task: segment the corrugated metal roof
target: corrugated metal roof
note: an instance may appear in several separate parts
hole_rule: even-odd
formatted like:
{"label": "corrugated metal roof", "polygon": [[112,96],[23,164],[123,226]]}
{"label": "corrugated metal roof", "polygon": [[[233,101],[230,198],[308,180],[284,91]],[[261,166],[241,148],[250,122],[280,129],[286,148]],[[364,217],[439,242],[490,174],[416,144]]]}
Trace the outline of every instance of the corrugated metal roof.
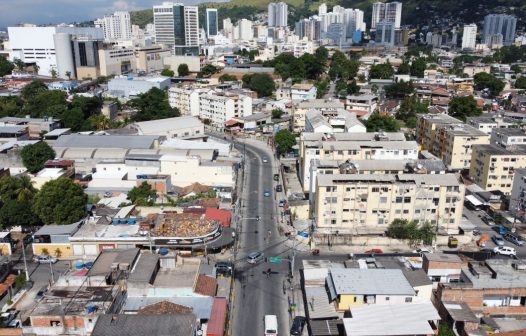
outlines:
{"label": "corrugated metal roof", "polygon": [[310,321],[309,323],[311,330],[311,336],[337,336],[341,335],[340,329],[343,329],[343,321],[339,319],[334,319],[330,320]]}
{"label": "corrugated metal roof", "polygon": [[327,278],[327,282],[332,282],[335,291],[337,295],[347,294],[368,295],[414,295],[414,290],[411,286],[401,270],[397,269],[337,269],[331,268],[329,277]]}
{"label": "corrugated metal roof", "polygon": [[196,326],[196,320],[194,314],[166,315],[125,315],[101,314],[98,318],[92,333],[93,336],[129,336],[162,335],[193,336]]}
{"label": "corrugated metal roof", "polygon": [[75,223],[63,225],[46,225],[42,227],[34,234],[35,236],[42,235],[71,235],[75,233],[81,225],[82,221],[80,221]]}
{"label": "corrugated metal roof", "polygon": [[325,287],[319,286],[321,287],[306,287],[305,291],[307,302],[306,307],[305,305],[307,316],[308,314],[309,319],[326,319],[337,318],[341,315],[336,311],[335,305],[329,301],[328,294]]}
{"label": "corrugated metal roof", "polygon": [[227,300],[224,298],[215,298],[212,308],[212,313],[209,321],[207,327],[207,336],[223,336],[225,329],[225,324],[227,308]]}
{"label": "corrugated metal roof", "polygon": [[130,126],[137,128],[141,134],[152,135],[161,135],[165,132],[188,128],[204,127],[203,123],[197,118],[192,116],[184,116],[180,117],[162,119],[140,122],[136,122]]}
{"label": "corrugated metal roof", "polygon": [[137,135],[91,135],[71,134],[69,135],[63,135],[57,139],[54,145],[56,147],[83,148],[125,148],[132,149],[130,148],[144,149],[153,148],[155,141],[159,139],[159,136],[153,135],[145,135],[141,136]]}

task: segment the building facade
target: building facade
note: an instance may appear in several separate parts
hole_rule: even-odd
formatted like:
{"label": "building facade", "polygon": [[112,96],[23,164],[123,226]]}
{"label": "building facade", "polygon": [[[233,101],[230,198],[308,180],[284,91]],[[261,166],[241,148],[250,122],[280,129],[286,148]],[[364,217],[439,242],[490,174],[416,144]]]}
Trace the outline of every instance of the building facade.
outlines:
{"label": "building facade", "polygon": [[387,3],[377,2],[373,4],[372,13],[372,18],[371,29],[376,29],[378,23],[383,21],[384,22],[390,22],[394,23],[394,28],[396,29],[400,28],[401,22],[402,6],[402,2],[391,2]]}
{"label": "building facade", "polygon": [[501,35],[502,40],[502,44],[509,46],[514,43],[516,30],[517,21],[516,17],[512,15],[500,14],[490,14],[485,17],[484,21],[483,36],[483,41],[486,41],[486,39],[491,38],[497,35]]}
{"label": "building facade", "polygon": [[462,49],[465,50],[474,50],[476,46],[477,25],[475,24],[471,24],[467,25],[464,25],[463,31],[462,42]]}
{"label": "building facade", "polygon": [[276,3],[271,1],[268,6],[268,27],[287,27],[288,17],[288,5],[283,2]]}
{"label": "building facade", "polygon": [[206,29],[207,37],[216,36],[218,32],[218,10],[214,8],[207,8],[206,11]]}
{"label": "building facade", "polygon": [[125,11],[118,11],[110,15],[106,15],[102,18],[95,21],[95,26],[103,29],[104,33],[104,40],[109,42],[118,41],[128,41],[132,39],[132,31],[130,17],[129,13]]}

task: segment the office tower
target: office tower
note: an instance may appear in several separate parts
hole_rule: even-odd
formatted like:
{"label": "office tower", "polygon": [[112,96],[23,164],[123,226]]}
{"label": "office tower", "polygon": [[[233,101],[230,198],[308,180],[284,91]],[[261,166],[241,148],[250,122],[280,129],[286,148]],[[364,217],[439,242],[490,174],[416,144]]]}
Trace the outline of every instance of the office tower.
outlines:
{"label": "office tower", "polygon": [[381,22],[377,22],[376,27],[376,32],[375,41],[376,43],[388,46],[393,46],[395,42],[395,23],[393,22],[387,22],[383,21]]}
{"label": "office tower", "polygon": [[238,39],[241,40],[250,40],[253,38],[253,34],[252,21],[245,19],[241,19],[238,23]]}
{"label": "office tower", "polygon": [[476,40],[477,28],[476,24],[472,24],[468,25],[465,25],[463,30],[462,43],[462,49],[475,49],[476,45]]}
{"label": "office tower", "polygon": [[199,36],[198,7],[194,6],[185,6],[179,3],[165,2],[161,5],[153,6],[154,20],[156,43],[171,47],[176,47],[176,54],[182,53],[187,54],[188,47],[199,47]]}
{"label": "office tower", "polygon": [[95,21],[95,26],[103,29],[104,33],[104,39],[107,41],[127,41],[132,39],[132,31],[129,13],[124,11],[118,11],[111,15],[106,15],[102,18]]}
{"label": "office tower", "polygon": [[288,17],[288,5],[282,1],[278,3],[269,3],[268,8],[268,27],[287,27]]}
{"label": "office tower", "polygon": [[394,27],[396,29],[400,28],[401,22],[402,7],[402,3],[398,2],[384,3],[378,2],[373,4],[371,29],[375,30],[377,23],[382,22],[392,22],[395,24]]}
{"label": "office tower", "polygon": [[488,38],[489,38],[493,35],[501,34],[503,41],[502,41],[504,45],[510,45],[514,42],[517,20],[516,16],[501,14],[490,14],[485,16],[484,23],[483,36],[482,38],[484,42]]}
{"label": "office tower", "polygon": [[310,41],[316,41],[320,39],[320,27],[321,21],[316,17],[312,17],[310,18],[301,20],[296,23],[295,28],[295,33],[301,40],[305,37]]}
{"label": "office tower", "polygon": [[319,16],[327,14],[327,5],[324,3],[323,3],[319,6],[318,10],[318,14]]}
{"label": "office tower", "polygon": [[218,32],[218,9],[208,8],[206,10],[206,33],[207,37],[216,36]]}

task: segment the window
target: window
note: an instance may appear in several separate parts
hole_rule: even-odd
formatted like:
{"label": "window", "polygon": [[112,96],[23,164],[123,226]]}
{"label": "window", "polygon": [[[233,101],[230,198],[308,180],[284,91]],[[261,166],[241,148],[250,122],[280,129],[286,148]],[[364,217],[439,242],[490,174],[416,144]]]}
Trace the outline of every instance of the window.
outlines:
{"label": "window", "polygon": [[396,197],[395,202],[398,203],[402,203],[403,201],[403,197]]}
{"label": "window", "polygon": [[409,212],[409,210],[405,209],[403,210],[403,214],[408,214]]}
{"label": "window", "polygon": [[385,296],[385,301],[389,301],[390,299],[391,298],[387,296],[386,298]]}
{"label": "window", "polygon": [[411,303],[412,301],[412,297],[406,297],[405,300],[406,303]]}
{"label": "window", "polygon": [[387,197],[380,197],[380,201],[379,199],[380,204],[386,204],[387,202]]}
{"label": "window", "polygon": [[410,203],[411,201],[411,197],[404,197],[404,203]]}
{"label": "window", "polygon": [[372,190],[372,192],[379,192],[380,190],[380,188],[378,187],[373,187]]}

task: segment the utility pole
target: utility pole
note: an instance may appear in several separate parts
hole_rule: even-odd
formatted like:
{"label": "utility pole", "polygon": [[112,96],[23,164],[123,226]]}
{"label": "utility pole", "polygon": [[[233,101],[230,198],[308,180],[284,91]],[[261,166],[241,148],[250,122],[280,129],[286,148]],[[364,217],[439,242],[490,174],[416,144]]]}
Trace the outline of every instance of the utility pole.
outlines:
{"label": "utility pole", "polygon": [[29,281],[29,274],[27,264],[26,256],[25,251],[25,246],[23,238],[22,240],[22,252],[24,264],[25,275],[26,281]]}

